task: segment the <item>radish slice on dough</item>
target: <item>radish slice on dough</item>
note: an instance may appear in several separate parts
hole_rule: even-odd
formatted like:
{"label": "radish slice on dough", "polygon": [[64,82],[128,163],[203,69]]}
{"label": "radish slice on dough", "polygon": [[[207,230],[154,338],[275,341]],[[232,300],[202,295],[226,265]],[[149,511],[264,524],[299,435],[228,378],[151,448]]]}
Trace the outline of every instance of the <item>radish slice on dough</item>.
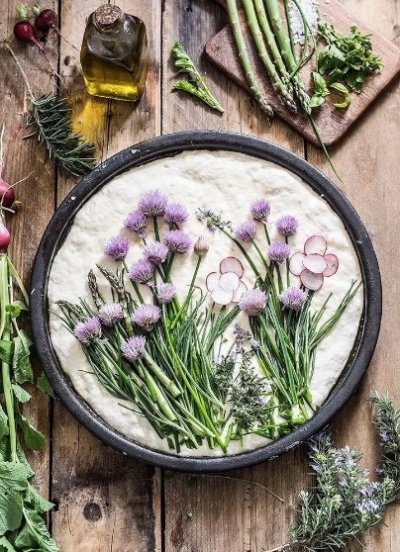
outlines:
{"label": "radish slice on dough", "polygon": [[313,235],[305,241],[304,250],[305,254],[319,254],[323,256],[326,252],[327,248],[327,241],[323,236],[319,235]]}
{"label": "radish slice on dough", "polygon": [[303,267],[317,274],[322,273],[326,270],[328,266],[327,262],[323,256],[318,254],[308,254],[303,262]]}
{"label": "radish slice on dough", "polygon": [[322,287],[324,280],[324,276],[321,274],[316,274],[306,269],[300,274],[300,279],[303,285],[308,289],[312,291],[317,291]]}
{"label": "radish slice on dough", "polygon": [[244,269],[242,264],[238,258],[231,256],[223,259],[220,264],[220,270],[221,274],[223,274],[227,272],[233,272],[237,274],[238,278],[241,278],[244,274]]}
{"label": "radish slice on dough", "polygon": [[332,254],[328,254],[324,256],[324,258],[327,263],[327,267],[323,273],[323,277],[328,277],[334,275],[337,271],[339,267],[339,261],[336,255]]}
{"label": "radish slice on dough", "polygon": [[240,284],[238,288],[234,293],[234,295],[232,301],[232,302],[237,303],[241,298],[244,292],[248,289],[245,283],[244,282],[240,282]]}
{"label": "radish slice on dough", "polygon": [[213,272],[209,273],[206,279],[206,286],[208,291],[213,291],[218,284],[219,282],[220,274],[216,272]]}
{"label": "radish slice on dough", "polygon": [[213,291],[211,294],[211,297],[214,302],[220,305],[228,305],[231,301],[232,303],[233,295],[234,295],[233,291],[228,291],[221,288],[221,287],[217,286]]}
{"label": "radish slice on dough", "polygon": [[218,286],[227,291],[236,291],[240,285],[240,281],[238,275],[234,272],[226,272],[220,276]]}
{"label": "radish slice on dough", "polygon": [[295,276],[299,276],[304,269],[304,267],[303,262],[306,256],[305,254],[301,253],[295,253],[290,259],[289,268],[290,272]]}

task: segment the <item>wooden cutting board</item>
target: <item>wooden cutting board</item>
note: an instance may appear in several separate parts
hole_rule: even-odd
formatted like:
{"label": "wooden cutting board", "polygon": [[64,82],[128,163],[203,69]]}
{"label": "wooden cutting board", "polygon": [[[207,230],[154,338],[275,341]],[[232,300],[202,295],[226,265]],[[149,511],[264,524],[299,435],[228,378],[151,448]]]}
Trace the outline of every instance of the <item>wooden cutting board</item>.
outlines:
{"label": "wooden cutting board", "polygon": [[[340,139],[376,98],[389,84],[400,71],[400,50],[390,42],[363,22],[337,0],[332,0],[328,3],[324,0],[320,0],[320,15],[323,20],[334,25],[342,34],[348,34],[351,25],[356,25],[363,34],[371,34],[374,51],[380,55],[384,65],[381,71],[367,79],[360,94],[352,93],[352,104],[346,109],[340,109],[333,107],[328,99],[322,107],[312,112],[322,138],[326,145],[333,145]],[[263,65],[252,42],[251,34],[245,25],[245,16],[242,10],[241,16],[246,36],[247,46],[257,78],[265,95],[269,100],[276,114],[311,142],[319,145],[311,125],[306,116],[301,113],[294,115],[285,108],[273,90]],[[206,44],[205,51],[209,59],[238,84],[251,94],[244,75],[237,55],[232,33],[228,24]],[[312,63],[310,61],[302,70],[302,77],[310,90],[311,84]],[[225,7],[225,0],[215,0],[220,4]]]}

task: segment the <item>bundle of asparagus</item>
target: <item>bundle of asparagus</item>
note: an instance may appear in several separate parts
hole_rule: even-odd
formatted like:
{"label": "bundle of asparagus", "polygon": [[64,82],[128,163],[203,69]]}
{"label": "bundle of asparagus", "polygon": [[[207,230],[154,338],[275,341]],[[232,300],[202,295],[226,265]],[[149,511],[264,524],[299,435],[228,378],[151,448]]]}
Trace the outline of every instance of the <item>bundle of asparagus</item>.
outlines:
{"label": "bundle of asparagus", "polygon": [[[307,58],[305,54],[307,47],[308,26],[297,0],[293,0],[303,17],[305,40],[303,52],[298,62],[293,41],[289,35],[290,26],[286,26],[280,13],[278,0],[242,0],[248,26],[258,54],[261,59],[275,91],[279,94],[283,102],[293,113],[297,112],[296,97],[304,113],[311,114],[310,99],[300,75],[299,70]],[[240,61],[249,86],[261,108],[269,117],[273,117],[273,109],[261,89],[253,70],[247,48],[244,34],[239,17],[237,0],[227,0],[227,9]],[[286,15],[289,11],[288,0],[284,0]]]}

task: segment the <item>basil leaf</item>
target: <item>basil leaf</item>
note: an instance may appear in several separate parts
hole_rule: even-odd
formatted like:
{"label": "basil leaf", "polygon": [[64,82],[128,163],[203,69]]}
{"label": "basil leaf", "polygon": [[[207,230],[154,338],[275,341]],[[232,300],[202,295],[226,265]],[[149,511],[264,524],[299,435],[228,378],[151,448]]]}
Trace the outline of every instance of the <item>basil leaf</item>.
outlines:
{"label": "basil leaf", "polygon": [[43,434],[38,430],[32,426],[28,419],[21,415],[20,414],[18,421],[22,431],[26,445],[30,450],[38,450],[42,449],[45,445],[45,438]]}

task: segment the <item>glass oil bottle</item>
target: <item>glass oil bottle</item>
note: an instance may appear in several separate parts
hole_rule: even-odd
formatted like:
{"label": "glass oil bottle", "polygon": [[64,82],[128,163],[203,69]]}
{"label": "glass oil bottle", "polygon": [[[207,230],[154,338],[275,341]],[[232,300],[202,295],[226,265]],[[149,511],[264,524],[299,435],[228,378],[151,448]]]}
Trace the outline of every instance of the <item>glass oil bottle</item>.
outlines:
{"label": "glass oil bottle", "polygon": [[119,7],[105,3],[89,16],[83,39],[80,58],[85,85],[87,92],[92,95],[115,99],[135,101],[139,100],[143,94],[149,63],[149,52],[146,28],[142,20],[132,15],[125,14]]}

